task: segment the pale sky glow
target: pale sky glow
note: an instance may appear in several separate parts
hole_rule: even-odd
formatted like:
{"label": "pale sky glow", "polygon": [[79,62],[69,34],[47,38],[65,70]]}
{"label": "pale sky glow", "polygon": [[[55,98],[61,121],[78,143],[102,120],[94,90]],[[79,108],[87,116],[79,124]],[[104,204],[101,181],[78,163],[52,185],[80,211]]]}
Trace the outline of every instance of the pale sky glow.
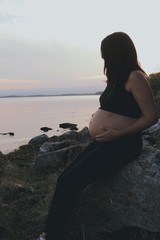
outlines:
{"label": "pale sky glow", "polygon": [[8,94],[43,94],[50,93],[81,92],[96,92],[104,89],[103,62],[100,55],[100,44],[102,39],[107,35],[115,31],[123,31],[129,34],[135,44],[140,62],[145,71],[149,73],[160,71],[160,38],[159,29],[160,16],[159,12],[160,6],[159,0],[137,0],[133,1],[127,0],[49,0],[0,0],[0,96]]}

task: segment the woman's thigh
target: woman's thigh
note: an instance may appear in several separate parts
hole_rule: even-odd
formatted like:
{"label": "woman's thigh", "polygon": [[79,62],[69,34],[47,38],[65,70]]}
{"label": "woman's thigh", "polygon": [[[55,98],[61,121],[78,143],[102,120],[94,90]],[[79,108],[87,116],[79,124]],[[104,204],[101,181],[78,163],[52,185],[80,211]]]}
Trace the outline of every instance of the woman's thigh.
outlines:
{"label": "woman's thigh", "polygon": [[66,189],[67,187],[72,188],[74,188],[71,190],[75,191],[82,187],[83,188],[84,186],[89,184],[97,180],[102,177],[109,177],[113,174],[114,174],[124,165],[127,160],[126,156],[125,155],[124,149],[113,142],[108,142],[104,143],[95,143],[95,146],[90,149],[91,150],[85,153],[87,154],[82,154],[80,158],[73,164],[66,169],[59,178],[58,181],[59,183],[63,182],[63,186],[64,184]]}
{"label": "woman's thigh", "polygon": [[66,168],[61,174],[60,176],[62,176],[68,172],[75,166],[80,162],[84,159],[82,158],[86,158],[86,156],[90,155],[92,152],[93,151],[95,150],[96,145],[94,141],[92,141],[89,145],[84,148],[75,158]]}

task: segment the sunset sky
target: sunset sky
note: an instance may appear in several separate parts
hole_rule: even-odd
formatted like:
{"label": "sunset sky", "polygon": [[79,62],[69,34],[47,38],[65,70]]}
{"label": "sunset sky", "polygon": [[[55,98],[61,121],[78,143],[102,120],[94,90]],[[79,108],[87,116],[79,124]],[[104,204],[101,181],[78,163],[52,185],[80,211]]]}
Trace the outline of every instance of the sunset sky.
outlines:
{"label": "sunset sky", "polygon": [[94,92],[104,89],[104,84],[105,78],[103,74],[103,62],[100,55],[100,46],[101,40],[109,34],[116,31],[123,31],[129,34],[135,44],[140,62],[145,71],[149,73],[160,71],[160,37],[159,30],[160,16],[159,12],[160,8],[160,0],[77,0],[0,0],[0,96],[15,94],[21,95],[26,94],[48,94],[71,93]]}

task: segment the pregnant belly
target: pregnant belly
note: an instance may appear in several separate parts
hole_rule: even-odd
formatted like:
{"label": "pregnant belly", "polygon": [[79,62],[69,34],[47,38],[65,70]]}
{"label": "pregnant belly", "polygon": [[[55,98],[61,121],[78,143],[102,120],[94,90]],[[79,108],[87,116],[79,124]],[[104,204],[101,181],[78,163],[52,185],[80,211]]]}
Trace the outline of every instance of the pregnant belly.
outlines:
{"label": "pregnant belly", "polygon": [[95,136],[104,132],[104,128],[103,130],[102,127],[107,127],[108,125],[108,117],[106,115],[104,116],[103,112],[98,110],[98,111],[93,114],[91,119],[89,123],[89,132],[92,137],[96,137]]}
{"label": "pregnant belly", "polygon": [[117,114],[102,110],[103,109],[98,109],[92,116],[92,117],[89,123],[89,132],[92,138],[93,137],[94,137],[105,132],[105,130],[104,128],[112,129],[116,129],[116,130],[124,128],[130,125],[136,121],[136,119],[132,118],[131,118]]}

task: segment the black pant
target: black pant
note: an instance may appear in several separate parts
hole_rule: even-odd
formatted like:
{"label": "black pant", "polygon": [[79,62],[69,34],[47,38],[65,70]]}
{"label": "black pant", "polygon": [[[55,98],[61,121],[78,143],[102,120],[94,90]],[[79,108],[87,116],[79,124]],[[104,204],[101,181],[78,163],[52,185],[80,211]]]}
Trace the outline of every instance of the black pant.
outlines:
{"label": "black pant", "polygon": [[139,155],[142,149],[142,143],[141,134],[124,137],[114,141],[105,142],[101,143],[94,141],[87,146],[76,158],[62,173],[58,178],[56,187],[49,211],[44,231],[47,235],[47,240],[57,240],[65,224],[67,219],[71,212],[72,212],[77,194],[89,184],[90,184],[101,178],[108,178],[116,174],[120,170],[129,162]]}

